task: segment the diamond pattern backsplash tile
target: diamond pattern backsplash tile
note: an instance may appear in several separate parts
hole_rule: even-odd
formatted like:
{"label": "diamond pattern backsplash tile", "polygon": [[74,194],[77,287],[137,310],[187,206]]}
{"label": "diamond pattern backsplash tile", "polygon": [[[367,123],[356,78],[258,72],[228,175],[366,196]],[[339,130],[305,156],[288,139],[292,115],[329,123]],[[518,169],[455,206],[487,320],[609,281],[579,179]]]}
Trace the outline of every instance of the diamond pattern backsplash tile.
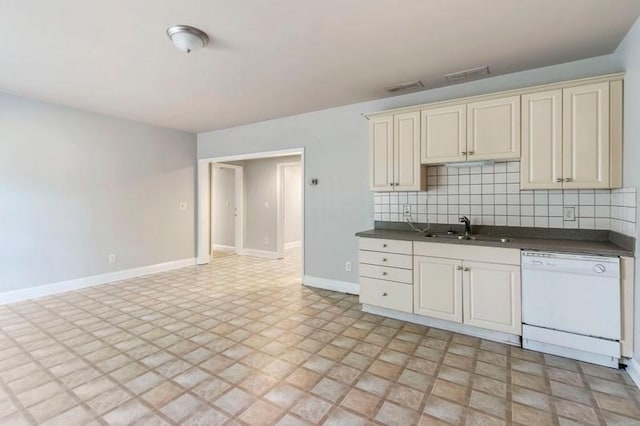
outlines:
{"label": "diamond pattern backsplash tile", "polygon": [[[443,166],[432,166],[427,169],[427,192],[415,192],[375,193],[374,215],[375,221],[404,222],[405,205],[410,207],[412,221],[422,223],[457,224],[460,216],[465,215],[470,217],[473,224],[484,225],[611,230],[635,237],[636,221],[636,188],[626,188],[611,190],[520,190],[520,162],[505,162],[487,166],[466,168],[447,168]],[[569,208],[575,219],[567,220],[564,216],[564,208]]]}

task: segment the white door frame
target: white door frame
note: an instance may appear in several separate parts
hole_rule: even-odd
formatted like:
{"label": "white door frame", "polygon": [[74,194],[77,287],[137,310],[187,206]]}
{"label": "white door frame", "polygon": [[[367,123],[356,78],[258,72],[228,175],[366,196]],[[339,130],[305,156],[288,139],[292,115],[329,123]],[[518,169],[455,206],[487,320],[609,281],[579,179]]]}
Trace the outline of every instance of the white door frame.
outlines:
{"label": "white door frame", "polygon": [[[276,243],[277,247],[278,258],[284,257],[285,244],[284,241],[284,199],[285,195],[284,186],[284,172],[285,168],[290,167],[298,166],[302,167],[301,162],[289,162],[287,163],[278,163],[277,166],[277,239]],[[305,187],[302,183],[301,188]],[[303,211],[301,208],[301,215]]]}
{"label": "white door frame", "polygon": [[[235,251],[236,254],[242,254],[244,250],[244,229],[245,225],[244,204],[245,199],[244,190],[244,167],[240,165],[235,165],[226,163],[216,162],[214,163],[210,163],[210,167],[220,166],[234,170],[234,192],[236,212],[235,221],[235,233],[234,237]],[[211,204],[210,208],[211,224],[213,224],[213,206],[215,194],[211,195]],[[210,239],[212,248],[213,250],[213,236],[214,230],[212,225],[210,225]],[[211,172],[211,178],[210,185],[212,185],[213,173]]]}
{"label": "white door frame", "polygon": [[[207,264],[211,262],[210,225],[210,163],[214,163],[286,156],[293,155],[300,155],[301,159],[300,163],[302,168],[303,181],[304,183],[305,169],[305,164],[304,147],[290,149],[269,151],[254,153],[240,154],[199,159],[197,165],[197,174],[198,178],[197,187],[197,235],[196,255],[198,264]],[[302,232],[301,259],[302,263],[301,276],[304,276],[304,254],[305,228],[304,224],[305,198],[305,186],[303,182],[302,188]]]}

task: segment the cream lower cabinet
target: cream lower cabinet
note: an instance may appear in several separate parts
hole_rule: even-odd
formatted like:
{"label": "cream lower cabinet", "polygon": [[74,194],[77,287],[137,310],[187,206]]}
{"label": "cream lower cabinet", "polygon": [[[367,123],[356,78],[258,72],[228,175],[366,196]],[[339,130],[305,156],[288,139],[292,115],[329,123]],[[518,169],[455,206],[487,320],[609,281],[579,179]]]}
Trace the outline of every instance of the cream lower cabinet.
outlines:
{"label": "cream lower cabinet", "polygon": [[[414,314],[418,314],[500,332],[521,335],[521,293],[520,270],[520,250],[500,248],[417,242],[414,246]],[[497,261],[506,263],[493,263]]]}
{"label": "cream lower cabinet", "polygon": [[448,259],[420,256],[414,256],[414,313],[455,322],[462,323],[463,318],[462,289],[463,278],[462,273],[462,261],[455,259]]}

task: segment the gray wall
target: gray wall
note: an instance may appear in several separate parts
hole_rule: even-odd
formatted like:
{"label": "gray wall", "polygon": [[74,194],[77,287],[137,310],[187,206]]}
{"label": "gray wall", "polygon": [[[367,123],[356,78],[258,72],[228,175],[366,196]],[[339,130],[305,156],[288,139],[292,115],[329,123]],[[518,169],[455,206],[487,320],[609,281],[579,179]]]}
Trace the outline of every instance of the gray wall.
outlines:
{"label": "gray wall", "polygon": [[[244,168],[245,196],[245,248],[250,249],[277,252],[277,163],[300,162],[300,156],[281,157],[251,160],[233,163],[242,164]],[[265,238],[269,241],[265,245]],[[267,202],[269,207],[264,206]]]}
{"label": "gray wall", "polygon": [[217,164],[212,164],[211,183],[212,227],[212,241],[214,245],[219,245],[235,247],[235,210],[236,206],[235,199],[236,195],[235,186],[235,170],[231,168],[222,166]]}
{"label": "gray wall", "polygon": [[[640,188],[640,171],[638,166],[640,162],[640,108],[640,18],[635,23],[615,53],[616,58],[625,71],[624,92],[624,145],[623,186]],[[636,256],[635,267],[635,319],[634,354],[640,354],[640,263]],[[640,253],[640,233],[636,237],[636,253]],[[636,220],[636,224],[640,224],[640,215]],[[640,226],[636,225],[636,230],[640,232]],[[635,210],[640,213],[640,208]]]}
{"label": "gray wall", "polygon": [[[0,292],[30,287],[115,271],[193,257],[195,253],[194,230],[195,135],[151,126],[8,95],[0,94]],[[112,253],[117,254],[117,263],[109,265],[107,256]],[[180,201],[187,201],[187,210],[179,210]]]}
{"label": "gray wall", "polygon": [[305,181],[305,273],[311,276],[358,283],[358,267],[347,273],[344,266],[346,260],[357,265],[358,255],[355,232],[373,227],[373,194],[368,191],[368,125],[361,113],[521,87],[620,71],[620,66],[611,55],[526,71],[467,83],[330,109],[226,129],[198,134],[198,158],[206,158],[301,147],[305,147],[305,178],[319,178],[319,186],[310,186]]}

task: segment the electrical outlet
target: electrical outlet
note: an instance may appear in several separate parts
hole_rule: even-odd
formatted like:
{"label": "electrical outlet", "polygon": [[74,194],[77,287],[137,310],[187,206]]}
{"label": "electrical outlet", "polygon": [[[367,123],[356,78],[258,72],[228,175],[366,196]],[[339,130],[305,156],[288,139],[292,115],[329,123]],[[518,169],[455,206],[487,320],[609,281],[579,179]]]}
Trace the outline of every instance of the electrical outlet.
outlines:
{"label": "electrical outlet", "polygon": [[572,207],[564,207],[563,210],[563,219],[566,221],[574,221],[576,220],[575,213],[575,207],[571,206]]}
{"label": "electrical outlet", "polygon": [[179,203],[179,209],[182,210],[186,210],[187,208],[187,202],[183,201]]}
{"label": "electrical outlet", "polygon": [[269,244],[269,240],[266,236],[264,239],[264,245],[268,245]]}
{"label": "electrical outlet", "polygon": [[411,206],[409,205],[404,205],[403,207],[404,217],[406,218],[411,216]]}
{"label": "electrical outlet", "polygon": [[113,264],[117,262],[117,258],[116,254],[110,254],[108,257],[108,262],[111,264]]}
{"label": "electrical outlet", "polygon": [[352,271],[352,262],[348,261],[346,262],[345,263],[345,271],[350,272]]}

